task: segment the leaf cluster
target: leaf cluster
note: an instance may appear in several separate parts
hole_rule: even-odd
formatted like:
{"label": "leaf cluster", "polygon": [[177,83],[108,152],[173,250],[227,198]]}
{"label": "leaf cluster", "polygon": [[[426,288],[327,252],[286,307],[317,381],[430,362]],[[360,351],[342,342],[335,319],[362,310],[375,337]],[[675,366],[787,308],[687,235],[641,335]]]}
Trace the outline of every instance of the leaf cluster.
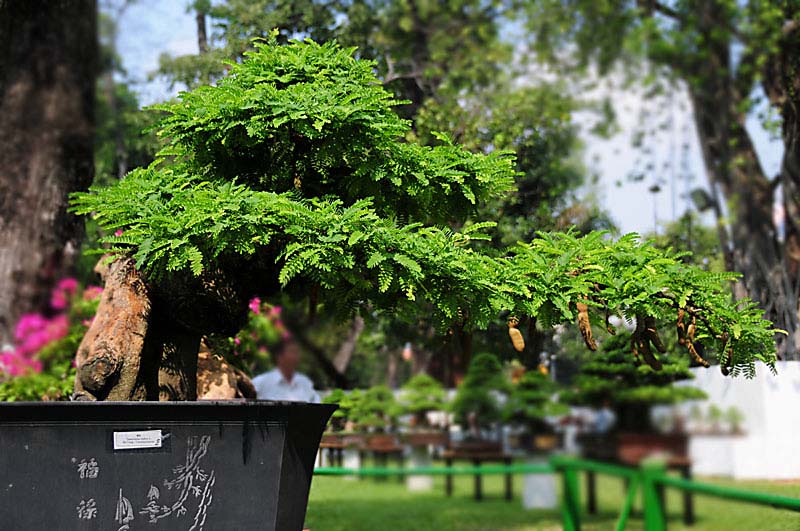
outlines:
{"label": "leaf cluster", "polygon": [[538,233],[537,238],[489,255],[474,245],[494,223],[479,221],[458,232],[431,220],[450,220],[509,188],[514,174],[512,158],[500,153],[478,155],[446,142],[436,147],[421,146],[400,138],[409,125],[392,113],[396,102],[378,85],[369,62],[355,60],[350,49],[307,42],[261,44],[218,85],[183,94],[181,102],[163,106],[162,134],[171,142],[155,164],[134,171],[116,185],[74,195],[74,211],[92,215],[110,235],[103,240],[114,254],[131,254],[152,280],[178,272],[203,273],[225,265],[236,271],[242,264],[257,262],[285,288],[317,286],[320,298],[345,315],[366,307],[411,319],[424,307],[443,332],[455,326],[471,329],[485,327],[500,315],[535,317],[543,326],[574,322],[585,304],[592,326],[605,326],[610,314],[641,323],[648,319],[675,321],[680,311],[696,323],[691,339],[715,348],[729,370],[753,375],[755,360],[774,363],[773,329],[750,301],[731,302],[727,286],[737,275],[706,271],[686,263],[679,252],[662,251],[633,234],[612,241],[606,233]]}

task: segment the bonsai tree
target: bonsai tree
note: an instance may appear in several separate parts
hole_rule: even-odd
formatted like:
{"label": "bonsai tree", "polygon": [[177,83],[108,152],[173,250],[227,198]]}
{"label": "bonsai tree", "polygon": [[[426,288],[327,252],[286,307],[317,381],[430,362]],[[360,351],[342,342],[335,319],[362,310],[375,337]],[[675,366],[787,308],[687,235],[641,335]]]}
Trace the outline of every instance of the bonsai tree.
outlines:
{"label": "bonsai tree", "polygon": [[337,432],[346,431],[349,421],[352,422],[352,416],[354,410],[361,399],[361,391],[355,390],[348,393],[341,389],[337,388],[323,398],[321,402],[327,404],[337,404],[338,408],[333,414],[330,423],[331,431]]}
{"label": "bonsai tree", "polygon": [[506,391],[509,386],[500,363],[494,355],[486,353],[482,353],[475,356],[469,366],[464,379],[458,387],[452,407],[456,422],[460,424],[465,431],[474,437],[479,437],[481,431],[488,429],[494,423],[502,419],[502,413],[496,394],[500,392]]}
{"label": "bonsai tree", "polygon": [[504,418],[507,422],[525,426],[530,434],[534,435],[552,432],[552,428],[545,419],[552,416],[566,414],[570,410],[567,406],[555,400],[556,384],[546,375],[538,371],[527,371],[521,377],[517,383],[511,386],[509,394],[503,410]]}
{"label": "bonsai tree", "polygon": [[633,335],[626,333],[620,333],[605,340],[599,353],[582,365],[570,389],[562,394],[562,399],[569,404],[597,407],[606,404],[614,410],[617,418],[616,428],[626,431],[651,431],[650,410],[654,404],[672,404],[688,400],[706,398],[705,392],[692,387],[671,385],[675,382],[693,378],[685,359],[672,356],[662,356],[659,371],[641,361],[632,361],[629,348]]}
{"label": "bonsai tree", "polygon": [[711,404],[708,409],[707,414],[708,422],[711,427],[711,431],[718,434],[722,431],[721,427],[721,423],[723,419],[724,415],[723,411],[720,407],[715,404]]}
{"label": "bonsai tree", "polygon": [[398,413],[398,406],[392,391],[387,385],[376,385],[363,392],[354,403],[350,413],[350,417],[358,429],[379,432],[387,431],[393,425]]}
{"label": "bonsai tree", "polygon": [[113,185],[73,196],[73,211],[94,217],[105,232],[104,291],[96,317],[77,352],[75,398],[91,400],[192,399],[196,396],[196,360],[201,336],[212,333],[233,336],[247,319],[247,303],[252,297],[275,298],[280,292],[346,318],[356,312],[385,311],[410,320],[423,310],[442,331],[483,328],[500,316],[515,324],[529,318],[551,325],[577,321],[589,348],[596,348],[591,326],[604,323],[606,315],[619,314],[638,323],[634,349],[656,369],[660,340],[650,322],[660,319],[674,321],[690,355],[702,362],[694,343],[703,341],[717,352],[726,371],[753,374],[755,360],[774,363],[773,330],[750,301],[731,302],[727,284],[737,278],[734,274],[713,274],[683,263],[676,253],[660,251],[632,234],[613,242],[602,232],[579,237],[570,232],[545,234],[499,253],[473,244],[492,223],[472,219],[479,205],[514,192],[514,162],[507,152],[472,153],[453,144],[445,133],[432,148],[409,141],[411,125],[393,111],[399,104],[375,77],[375,64],[353,58],[354,50],[307,41],[278,45],[275,39],[259,43],[216,84],[181,94],[179,100],[156,107],[165,115],[156,128],[166,145],[152,165],[134,170]]}
{"label": "bonsai tree", "polygon": [[446,409],[446,398],[445,391],[441,383],[426,373],[421,373],[410,378],[402,388],[402,392],[399,401],[402,411],[413,415],[415,427],[429,427],[428,412],[439,411]]}
{"label": "bonsai tree", "polygon": [[735,434],[741,434],[743,430],[742,430],[741,426],[745,419],[744,415],[739,409],[734,406],[730,406],[725,412],[725,421],[729,424],[731,432]]}

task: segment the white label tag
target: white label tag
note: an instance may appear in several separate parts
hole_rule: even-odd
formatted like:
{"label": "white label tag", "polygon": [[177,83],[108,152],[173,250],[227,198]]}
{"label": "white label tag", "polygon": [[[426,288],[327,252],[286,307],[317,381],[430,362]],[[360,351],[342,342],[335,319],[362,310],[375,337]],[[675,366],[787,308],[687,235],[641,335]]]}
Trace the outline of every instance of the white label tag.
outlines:
{"label": "white label tag", "polygon": [[150,448],[162,448],[162,430],[145,430],[143,431],[113,432],[114,450],[124,450]]}

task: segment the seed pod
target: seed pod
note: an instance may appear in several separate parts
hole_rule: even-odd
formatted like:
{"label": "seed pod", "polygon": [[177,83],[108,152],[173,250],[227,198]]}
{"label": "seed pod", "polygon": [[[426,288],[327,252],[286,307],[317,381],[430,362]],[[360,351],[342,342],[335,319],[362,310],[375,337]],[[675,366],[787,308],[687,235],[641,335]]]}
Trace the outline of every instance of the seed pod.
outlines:
{"label": "seed pod", "polygon": [[667,350],[660,338],[657,330],[656,325],[655,318],[651,316],[645,317],[646,336],[648,340],[652,342],[656,349],[662,354],[667,352]]}
{"label": "seed pod", "polygon": [[524,339],[521,333],[516,327],[519,321],[516,317],[513,317],[508,320],[508,330],[509,336],[514,347],[516,351],[521,352],[525,349],[525,345]]}
{"label": "seed pod", "polygon": [[686,342],[686,328],[684,320],[685,316],[685,312],[683,308],[678,309],[678,315],[676,325],[678,341],[680,345],[684,345]]}
{"label": "seed pod", "polygon": [[645,337],[638,342],[638,348],[641,353],[644,360],[653,370],[658,371],[662,370],[662,364],[660,360],[653,354],[650,348],[650,341]]}
{"label": "seed pod", "polygon": [[634,359],[637,364],[641,362],[641,361],[638,350],[636,338],[635,334],[633,335],[632,335],[630,340],[631,346],[631,351],[633,355]]}
{"label": "seed pod", "polygon": [[694,339],[696,331],[696,319],[693,315],[691,323],[688,325],[686,334],[689,342],[694,342]]}
{"label": "seed pod", "polygon": [[704,367],[709,367],[709,363],[699,355],[697,351],[693,342],[687,340],[686,344],[688,352],[693,360],[697,363]]}
{"label": "seed pod", "polygon": [[588,349],[593,351],[597,351],[597,344],[593,337],[588,311],[588,306],[584,303],[576,303],[576,307],[578,312],[578,323],[579,329],[583,337],[585,343]]}

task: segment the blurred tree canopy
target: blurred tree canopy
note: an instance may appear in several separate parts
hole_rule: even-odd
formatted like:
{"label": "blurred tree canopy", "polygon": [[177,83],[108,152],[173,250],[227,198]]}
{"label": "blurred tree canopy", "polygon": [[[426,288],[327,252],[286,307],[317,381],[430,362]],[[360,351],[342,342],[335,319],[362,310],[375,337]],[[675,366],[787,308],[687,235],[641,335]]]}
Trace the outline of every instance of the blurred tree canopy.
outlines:
{"label": "blurred tree canopy", "polygon": [[[525,3],[527,24],[533,35],[534,51],[564,74],[618,76],[643,83],[652,94],[685,88],[690,99],[720,229],[719,233],[728,268],[745,274],[736,291],[739,297],[746,294],[758,301],[778,328],[788,331],[788,336],[779,340],[779,350],[787,360],[800,357],[800,333],[798,310],[800,251],[800,117],[800,78],[797,74],[800,58],[800,3],[795,0],[764,1],[760,0],[574,0],[541,0]],[[766,120],[772,122],[777,115],[785,151],[779,175],[766,175],[759,162],[753,140],[745,125],[748,116],[764,103],[769,110]],[[773,222],[773,204],[780,201],[784,214],[777,224]],[[727,217],[720,203],[727,202]]]}

